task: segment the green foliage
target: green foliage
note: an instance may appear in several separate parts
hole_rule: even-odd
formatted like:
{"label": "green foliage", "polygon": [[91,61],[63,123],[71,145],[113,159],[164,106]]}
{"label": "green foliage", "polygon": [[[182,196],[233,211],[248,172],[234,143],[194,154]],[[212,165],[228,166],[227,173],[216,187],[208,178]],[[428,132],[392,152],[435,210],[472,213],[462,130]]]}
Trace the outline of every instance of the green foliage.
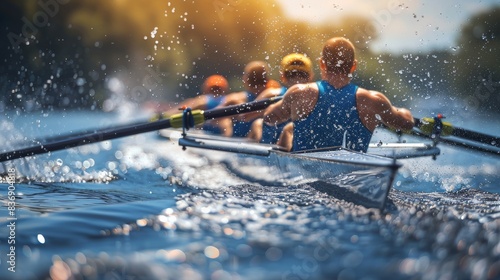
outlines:
{"label": "green foliage", "polygon": [[500,66],[499,62],[500,52],[500,5],[499,7],[483,12],[465,23],[462,28],[461,35],[459,39],[459,46],[458,53],[456,57],[458,66],[456,85],[461,90],[462,96],[466,99],[469,106],[482,109],[497,110],[500,105]]}
{"label": "green foliage", "polygon": [[[346,36],[358,32],[357,38],[364,42],[364,36],[376,36],[359,30],[366,30],[367,20],[354,17],[340,23],[311,26],[304,22],[296,22],[285,17],[275,1],[252,0],[248,1],[232,0],[198,1],[149,1],[146,5],[139,1],[100,1],[96,0],[76,1],[45,1],[58,4],[48,12],[36,1],[7,0],[10,9],[2,9],[2,14],[14,8],[18,14],[5,20],[12,26],[7,32],[20,40],[6,47],[8,55],[4,55],[4,63],[9,66],[9,89],[12,93],[3,103],[25,108],[28,103],[40,108],[51,107],[94,107],[102,102],[108,90],[106,86],[111,77],[117,77],[126,85],[121,94],[132,100],[159,99],[177,100],[195,95],[204,78],[217,72],[228,77],[233,90],[240,90],[242,69],[250,60],[263,60],[268,61],[274,78],[279,79],[278,67],[282,57],[291,52],[302,52],[312,57],[315,62],[320,53],[323,41],[333,36]],[[41,18],[36,16],[45,13],[49,21],[36,24]],[[359,44],[361,58],[365,55],[366,44]],[[34,30],[25,35],[26,25],[33,26]],[[315,69],[318,78],[320,69]],[[28,21],[20,20],[24,16]]]}
{"label": "green foliage", "polygon": [[[1,69],[6,75],[2,77],[3,103],[15,107],[54,108],[67,107],[99,107],[112,90],[107,86],[111,78],[119,78],[125,86],[114,90],[130,100],[141,102],[149,99],[178,101],[196,95],[204,78],[215,73],[223,74],[229,79],[232,90],[240,90],[242,69],[250,60],[264,60],[270,64],[273,79],[279,79],[278,69],[281,58],[291,52],[301,52],[309,55],[315,64],[315,78],[320,78],[317,62],[324,41],[334,36],[347,36],[356,44],[359,64],[354,80],[362,86],[380,90],[391,97],[398,95],[403,100],[411,101],[413,91],[435,91],[455,86],[454,92],[471,92],[478,84],[478,77],[500,81],[497,62],[499,38],[499,9],[483,13],[463,27],[459,52],[439,52],[401,55],[372,53],[369,44],[377,39],[377,31],[368,19],[348,15],[339,21],[317,25],[286,18],[276,1],[252,0],[218,0],[212,1],[154,0],[146,2],[127,0],[108,1],[88,0],[84,1],[60,0],[33,1],[3,0],[0,19],[7,32],[4,38],[15,38],[2,41]],[[56,3],[58,6],[42,7],[40,3]]]}

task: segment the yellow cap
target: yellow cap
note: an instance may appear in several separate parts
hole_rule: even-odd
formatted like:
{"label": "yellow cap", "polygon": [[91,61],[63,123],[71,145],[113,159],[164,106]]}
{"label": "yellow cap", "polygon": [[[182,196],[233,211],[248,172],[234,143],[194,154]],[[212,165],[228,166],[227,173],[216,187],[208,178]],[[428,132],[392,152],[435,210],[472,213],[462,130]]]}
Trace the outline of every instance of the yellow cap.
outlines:
{"label": "yellow cap", "polygon": [[284,57],[281,62],[281,70],[283,73],[287,71],[300,71],[308,73],[312,73],[312,63],[310,59],[304,55],[297,53],[293,53]]}

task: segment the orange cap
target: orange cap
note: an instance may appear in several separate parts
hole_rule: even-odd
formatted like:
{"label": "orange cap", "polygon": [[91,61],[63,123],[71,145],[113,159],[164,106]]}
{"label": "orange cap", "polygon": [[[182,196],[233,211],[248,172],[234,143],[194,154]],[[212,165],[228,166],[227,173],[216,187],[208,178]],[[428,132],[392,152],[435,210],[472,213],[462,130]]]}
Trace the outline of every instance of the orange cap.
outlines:
{"label": "orange cap", "polygon": [[271,79],[266,83],[266,88],[281,88],[281,84],[278,81]]}
{"label": "orange cap", "polygon": [[202,93],[205,94],[219,94],[223,95],[227,93],[229,89],[228,82],[223,76],[219,75],[212,75],[207,78],[204,82],[202,88]]}

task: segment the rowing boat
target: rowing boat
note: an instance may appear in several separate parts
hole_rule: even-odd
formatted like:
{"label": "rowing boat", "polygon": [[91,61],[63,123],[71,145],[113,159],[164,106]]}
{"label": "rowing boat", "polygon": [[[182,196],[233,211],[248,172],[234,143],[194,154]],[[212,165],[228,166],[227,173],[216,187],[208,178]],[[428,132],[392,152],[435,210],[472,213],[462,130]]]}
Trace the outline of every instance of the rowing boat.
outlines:
{"label": "rowing boat", "polygon": [[[236,153],[237,170],[243,170],[244,163],[250,167],[250,175],[263,175],[255,170],[258,166],[268,166],[277,172],[261,172],[268,177],[272,178],[271,182],[286,184],[295,179],[310,184],[344,199],[368,207],[383,209],[394,178],[400,165],[399,159],[426,156],[436,157],[440,152],[436,145],[441,142],[472,150],[500,156],[500,137],[490,135],[454,126],[441,120],[442,115],[432,118],[415,119],[415,126],[410,134],[421,138],[432,139],[432,144],[395,143],[390,145],[383,143],[375,143],[370,146],[369,153],[358,153],[341,147],[292,153],[285,152],[276,147],[238,140],[234,141],[218,139],[213,137],[188,136],[185,132],[179,141],[181,145]],[[88,132],[64,135],[55,140],[16,150],[0,153],[0,162],[9,161],[31,156],[142,133],[173,128],[182,128],[183,132],[206,121],[261,110],[278,101],[283,97],[275,97],[257,101],[204,111],[200,110],[191,111],[188,107],[181,113],[169,118],[129,124],[107,129],[101,129]],[[402,133],[398,132],[399,138]]]}
{"label": "rowing boat", "polygon": [[227,152],[233,152],[225,157],[223,161],[234,172],[239,176],[255,182],[274,185],[307,184],[321,191],[332,195],[337,198],[369,208],[384,209],[389,192],[396,174],[401,165],[397,158],[402,158],[433,155],[439,154],[439,149],[428,145],[401,144],[401,145],[376,144],[372,147],[379,149],[392,148],[411,150],[404,153],[394,153],[390,156],[379,155],[374,153],[363,153],[354,151],[341,147],[335,147],[297,152],[286,152],[281,150],[276,146],[250,142],[243,139],[235,139],[216,136],[195,134],[187,135],[174,134],[169,130],[162,130],[161,134],[165,137],[175,140],[183,147],[190,147]]}

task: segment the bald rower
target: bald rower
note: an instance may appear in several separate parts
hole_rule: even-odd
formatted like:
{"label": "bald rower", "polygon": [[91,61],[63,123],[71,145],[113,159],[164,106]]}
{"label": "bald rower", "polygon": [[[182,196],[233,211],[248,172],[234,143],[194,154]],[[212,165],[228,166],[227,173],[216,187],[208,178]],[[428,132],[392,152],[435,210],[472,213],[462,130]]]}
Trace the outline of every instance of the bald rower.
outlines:
{"label": "bald rower", "polygon": [[406,109],[393,106],[387,97],[380,92],[359,87],[351,82],[352,74],[356,69],[355,48],[350,41],[342,37],[334,37],[325,42],[320,60],[319,59],[322,80],[312,83],[294,85],[288,89],[281,101],[268,107],[264,113],[264,121],[270,125],[275,125],[292,119],[292,123],[286,126],[277,144],[288,150],[297,151],[344,145],[349,149],[366,152],[373,132],[377,125],[382,124],[395,129],[409,130],[415,125],[411,112]]}

